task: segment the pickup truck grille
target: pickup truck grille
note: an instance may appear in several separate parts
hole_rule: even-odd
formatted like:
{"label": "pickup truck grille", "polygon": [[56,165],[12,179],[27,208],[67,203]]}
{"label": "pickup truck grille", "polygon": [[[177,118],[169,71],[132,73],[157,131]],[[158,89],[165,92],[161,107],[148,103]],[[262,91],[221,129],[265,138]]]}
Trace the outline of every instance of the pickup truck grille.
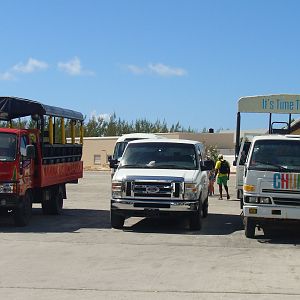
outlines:
{"label": "pickup truck grille", "polygon": [[180,198],[182,194],[181,182],[154,182],[148,181],[150,182],[144,181],[126,181],[125,186],[126,192],[126,197],[151,198]]}
{"label": "pickup truck grille", "polygon": [[280,205],[293,206],[300,206],[300,199],[288,198],[279,198],[273,197],[273,200],[276,205]]}

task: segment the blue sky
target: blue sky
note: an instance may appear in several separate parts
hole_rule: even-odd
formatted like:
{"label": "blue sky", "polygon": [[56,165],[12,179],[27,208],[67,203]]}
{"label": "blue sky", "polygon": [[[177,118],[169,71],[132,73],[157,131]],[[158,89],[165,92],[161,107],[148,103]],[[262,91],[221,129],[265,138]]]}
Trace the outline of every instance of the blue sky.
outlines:
{"label": "blue sky", "polygon": [[[197,129],[208,128],[235,128],[237,101],[241,96],[280,93],[300,93],[299,59],[300,53],[300,1],[253,1],[231,0],[225,1],[177,0],[106,0],[54,0],[44,1],[0,0],[1,21],[0,32],[1,45],[0,66],[0,94],[17,96],[38,100],[44,103],[81,111],[89,118],[92,114],[101,115],[116,113],[118,117],[130,121],[139,118],[146,118],[152,121],[165,119],[169,125],[179,121],[183,126]],[[243,128],[259,128],[268,126],[267,116],[244,116]]]}

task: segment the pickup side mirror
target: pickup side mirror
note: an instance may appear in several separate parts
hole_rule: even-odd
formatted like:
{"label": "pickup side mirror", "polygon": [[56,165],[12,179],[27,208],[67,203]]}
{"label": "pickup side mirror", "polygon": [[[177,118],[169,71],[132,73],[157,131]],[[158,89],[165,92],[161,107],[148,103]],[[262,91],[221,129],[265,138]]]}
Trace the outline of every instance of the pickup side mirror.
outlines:
{"label": "pickup side mirror", "polygon": [[34,159],[35,157],[35,149],[34,145],[27,145],[26,148],[26,158],[29,159]]}
{"label": "pickup side mirror", "polygon": [[205,160],[204,162],[203,160],[203,165],[201,166],[201,170],[205,171],[209,171],[214,169],[214,162],[211,160]]}

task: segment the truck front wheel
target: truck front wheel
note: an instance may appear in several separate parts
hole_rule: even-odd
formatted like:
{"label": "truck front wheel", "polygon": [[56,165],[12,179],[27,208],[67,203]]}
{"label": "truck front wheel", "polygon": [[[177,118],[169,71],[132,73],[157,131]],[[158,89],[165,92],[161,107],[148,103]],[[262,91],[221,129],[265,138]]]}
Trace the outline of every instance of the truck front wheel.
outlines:
{"label": "truck front wheel", "polygon": [[248,217],[246,217],[244,218],[245,228],[245,236],[248,238],[254,238],[255,236],[255,231],[256,225],[253,219]]}
{"label": "truck front wheel", "polygon": [[26,192],[26,193],[23,197],[19,203],[17,208],[14,211],[14,215],[13,213],[15,225],[18,226],[22,227],[28,225],[29,222],[32,214],[32,196],[31,192]]}
{"label": "truck front wheel", "polygon": [[124,225],[125,219],[126,218],[122,216],[115,213],[116,212],[111,211],[110,214],[111,227],[117,229],[122,229]]}

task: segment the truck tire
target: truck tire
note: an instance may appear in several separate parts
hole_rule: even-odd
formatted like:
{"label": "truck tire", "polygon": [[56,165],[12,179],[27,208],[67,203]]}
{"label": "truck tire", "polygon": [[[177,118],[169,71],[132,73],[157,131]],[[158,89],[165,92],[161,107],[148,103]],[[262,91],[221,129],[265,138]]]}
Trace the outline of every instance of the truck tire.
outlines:
{"label": "truck tire", "polygon": [[255,231],[256,225],[253,219],[248,217],[246,217],[244,218],[245,228],[245,236],[248,238],[254,238],[255,236]]}
{"label": "truck tire", "polygon": [[13,218],[14,216],[14,222],[16,226],[22,227],[28,225],[32,215],[32,196],[31,192],[26,192],[26,193],[22,198],[18,205],[18,206],[14,211]]}
{"label": "truck tire", "polygon": [[42,209],[44,214],[57,215],[61,214],[63,210],[63,194],[60,188],[54,187],[56,188],[52,188],[50,194],[50,198],[51,199],[42,201]]}
{"label": "truck tire", "polygon": [[125,219],[126,218],[122,216],[115,213],[116,212],[110,211],[110,215],[111,227],[117,229],[122,229],[124,225]]}
{"label": "truck tire", "polygon": [[189,222],[190,230],[201,230],[202,226],[202,203],[200,199],[199,201],[198,210],[190,217]]}
{"label": "truck tire", "polygon": [[202,206],[203,206],[202,209],[202,214],[203,218],[206,218],[208,215],[208,195],[207,197],[203,203]]}

